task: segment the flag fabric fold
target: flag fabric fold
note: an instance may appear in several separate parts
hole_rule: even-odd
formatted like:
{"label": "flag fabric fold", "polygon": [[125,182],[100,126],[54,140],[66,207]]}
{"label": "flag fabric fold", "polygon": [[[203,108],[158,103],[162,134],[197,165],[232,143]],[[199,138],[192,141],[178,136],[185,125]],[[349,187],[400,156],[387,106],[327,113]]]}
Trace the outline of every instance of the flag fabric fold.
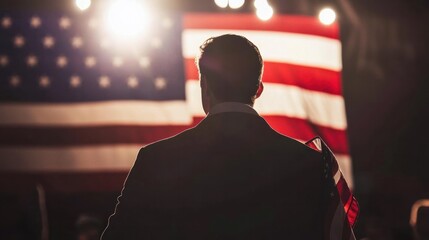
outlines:
{"label": "flag fabric fold", "polygon": [[356,239],[354,235],[353,228],[357,220],[359,209],[358,202],[349,188],[345,179],[344,178],[335,156],[324,141],[320,137],[316,137],[306,143],[306,145],[321,152],[324,164],[325,184],[324,195],[326,211],[325,212],[324,233],[325,239],[334,240],[354,240]]}

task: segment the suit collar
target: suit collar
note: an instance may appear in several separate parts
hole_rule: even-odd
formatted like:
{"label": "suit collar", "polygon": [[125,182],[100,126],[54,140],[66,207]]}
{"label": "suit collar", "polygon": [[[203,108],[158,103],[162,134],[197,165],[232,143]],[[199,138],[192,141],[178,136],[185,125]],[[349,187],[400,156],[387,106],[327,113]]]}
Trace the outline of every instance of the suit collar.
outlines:
{"label": "suit collar", "polygon": [[210,116],[221,113],[231,112],[235,112],[251,114],[259,116],[259,115],[254,109],[254,108],[249,105],[243,103],[235,102],[224,102],[218,104],[213,107],[212,108],[208,115],[209,116]]}

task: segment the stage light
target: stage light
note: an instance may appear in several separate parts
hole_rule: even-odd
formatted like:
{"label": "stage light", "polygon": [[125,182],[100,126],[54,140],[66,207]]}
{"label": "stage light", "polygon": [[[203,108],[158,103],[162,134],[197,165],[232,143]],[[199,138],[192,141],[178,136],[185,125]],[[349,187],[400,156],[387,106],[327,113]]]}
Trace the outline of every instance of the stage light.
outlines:
{"label": "stage light", "polygon": [[91,4],[91,0],[75,0],[75,3],[78,8],[83,11],[89,8]]}
{"label": "stage light", "polygon": [[143,6],[141,1],[133,0],[118,0],[113,2],[107,12],[106,17],[107,30],[112,33],[117,37],[132,40],[132,38],[140,35],[146,30],[149,25],[151,18],[148,10]]}
{"label": "stage light", "polygon": [[272,7],[268,5],[265,5],[267,6],[257,8],[256,13],[257,17],[262,20],[265,21],[269,20],[273,15],[274,12]]}
{"label": "stage light", "polygon": [[226,8],[228,6],[228,2],[230,1],[227,0],[214,0],[215,3],[218,7],[222,8]]}
{"label": "stage light", "polygon": [[245,2],[245,0],[229,0],[229,7],[233,9],[237,9],[243,6]]}
{"label": "stage light", "polygon": [[320,11],[319,15],[319,19],[321,23],[325,25],[329,25],[333,23],[336,19],[336,15],[335,11],[331,8],[324,8]]}

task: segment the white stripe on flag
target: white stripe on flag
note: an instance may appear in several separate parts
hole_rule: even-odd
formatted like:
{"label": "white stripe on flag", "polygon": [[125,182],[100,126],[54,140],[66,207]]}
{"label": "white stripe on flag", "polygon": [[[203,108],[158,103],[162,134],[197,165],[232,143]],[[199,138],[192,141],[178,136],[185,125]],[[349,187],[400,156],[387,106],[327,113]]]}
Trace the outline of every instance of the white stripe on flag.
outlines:
{"label": "white stripe on flag", "polygon": [[98,171],[106,171],[110,170],[119,171],[129,171],[135,160],[138,152],[142,145],[105,145],[101,146],[59,147],[28,147],[24,148],[14,147],[0,148],[0,156],[8,156],[1,160],[1,171],[63,171],[67,172]]}
{"label": "white stripe on flag", "polygon": [[[345,180],[346,180],[347,184],[350,189],[353,189],[354,184],[353,177],[353,170],[352,163],[350,155],[340,154],[334,154],[339,166],[339,168],[341,171]],[[334,179],[336,180],[335,182],[337,183],[339,179]]]}
{"label": "white stripe on flag", "polygon": [[56,104],[50,103],[46,104],[32,103],[18,103],[0,104],[0,112],[4,113],[0,118],[0,125],[26,125],[39,126],[43,125],[56,126],[100,125],[119,124],[152,125],[164,125],[173,124],[188,125],[192,123],[192,116],[185,101],[148,101],[126,100],[118,100],[116,101],[108,101],[92,103],[70,103]]}
{"label": "white stripe on flag", "polygon": [[[260,98],[255,101],[255,109],[262,115],[280,115],[308,120],[318,125],[341,130],[345,130],[347,126],[344,103],[342,96],[323,93],[316,91],[306,90],[295,86],[271,83],[265,83],[263,92]],[[187,100],[191,113],[195,116],[205,116],[201,103],[201,96],[199,82],[195,80],[188,80],[186,83],[186,90]]]}
{"label": "white stripe on flag", "polygon": [[264,61],[289,63],[299,65],[315,67],[338,71],[342,70],[341,51],[341,44],[339,40],[335,39],[312,35],[280,32],[268,31],[236,30],[227,30],[186,29],[182,35],[182,46],[184,58],[195,58],[199,52],[199,47],[207,38],[228,33],[241,35],[246,37],[258,47],[264,60]]}

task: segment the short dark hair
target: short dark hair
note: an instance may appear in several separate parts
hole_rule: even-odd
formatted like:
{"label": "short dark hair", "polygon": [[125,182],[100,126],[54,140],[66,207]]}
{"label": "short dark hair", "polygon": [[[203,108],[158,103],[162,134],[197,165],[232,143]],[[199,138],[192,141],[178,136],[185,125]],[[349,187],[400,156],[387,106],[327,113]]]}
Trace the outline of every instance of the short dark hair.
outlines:
{"label": "short dark hair", "polygon": [[263,69],[263,60],[257,47],[245,37],[231,34],[208,38],[200,47],[201,54],[196,60],[200,74],[205,77],[209,89],[216,98],[221,101],[235,101],[249,103],[253,102],[256,93],[260,82]]}

